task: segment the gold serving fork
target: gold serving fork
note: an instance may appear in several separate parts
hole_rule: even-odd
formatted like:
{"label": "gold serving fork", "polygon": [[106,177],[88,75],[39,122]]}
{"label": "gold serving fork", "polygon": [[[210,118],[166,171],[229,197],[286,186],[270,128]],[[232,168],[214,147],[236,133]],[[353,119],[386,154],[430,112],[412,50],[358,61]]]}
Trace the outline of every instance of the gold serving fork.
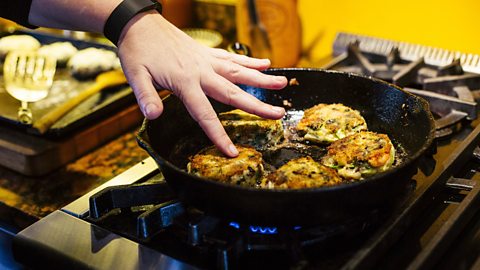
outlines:
{"label": "gold serving fork", "polygon": [[7,92],[12,96],[22,102],[18,112],[18,118],[20,122],[27,124],[32,124],[32,113],[28,105],[29,102],[35,102],[44,99],[48,94],[52,86],[56,69],[56,58],[43,56],[33,52],[13,51],[8,54],[4,63],[4,79]]}

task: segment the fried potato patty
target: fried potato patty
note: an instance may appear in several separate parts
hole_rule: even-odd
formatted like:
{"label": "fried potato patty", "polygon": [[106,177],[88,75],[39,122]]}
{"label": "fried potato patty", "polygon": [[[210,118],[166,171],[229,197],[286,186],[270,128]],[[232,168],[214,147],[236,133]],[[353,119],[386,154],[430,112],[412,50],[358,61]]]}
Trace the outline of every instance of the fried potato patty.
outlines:
{"label": "fried potato patty", "polygon": [[248,145],[252,146],[258,149],[264,149],[269,146],[272,146],[283,140],[284,136],[283,128],[281,120],[275,120],[265,119],[238,109],[236,109],[231,111],[220,113],[219,118],[227,133],[234,143]]}
{"label": "fried potato patty", "polygon": [[214,146],[208,147],[202,150],[197,154],[190,158],[190,161],[187,166],[187,171],[195,175],[226,183],[237,185],[252,186],[257,186],[262,178],[264,173],[263,162],[261,153],[250,147],[247,147],[236,145],[239,152],[238,156],[234,158],[229,158],[225,156]]}
{"label": "fried potato patty", "polygon": [[309,156],[291,160],[269,175],[267,177],[265,185],[270,188],[274,187],[283,188],[294,189],[307,188],[336,185],[342,182],[342,180],[334,169],[329,168],[315,161]]}
{"label": "fried potato patty", "polygon": [[327,149],[327,154],[323,157],[322,162],[324,165],[338,170],[339,175],[347,179],[360,179],[386,170],[390,168],[394,162],[395,158],[395,148],[387,135],[383,134],[379,134],[374,132],[362,131],[333,142]]}
{"label": "fried potato patty", "polygon": [[367,123],[361,115],[359,111],[353,109],[342,104],[325,104],[321,103],[304,111],[304,115],[297,126],[297,130],[300,136],[302,136],[307,140],[319,143],[330,143],[347,136],[367,129]]}

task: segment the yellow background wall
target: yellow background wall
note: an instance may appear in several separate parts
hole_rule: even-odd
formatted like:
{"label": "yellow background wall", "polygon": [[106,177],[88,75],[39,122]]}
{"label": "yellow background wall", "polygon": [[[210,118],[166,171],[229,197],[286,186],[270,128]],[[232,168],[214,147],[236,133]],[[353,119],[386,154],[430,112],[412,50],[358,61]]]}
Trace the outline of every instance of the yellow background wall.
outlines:
{"label": "yellow background wall", "polygon": [[442,0],[433,1],[429,0],[424,1],[420,0],[387,1],[369,0],[358,1],[352,0],[338,0],[334,1],[320,0],[298,0],[298,11],[302,21],[303,31],[303,47],[306,48],[315,43],[310,57],[314,59],[320,59],[330,54],[336,31],[343,31],[395,40],[421,44],[469,53],[475,53],[480,54],[480,0],[458,0],[454,1]]}
{"label": "yellow background wall", "polygon": [[[312,46],[313,50],[309,53],[310,63],[320,62],[331,55],[331,49],[335,35],[338,31],[342,31],[401,41],[426,45],[464,52],[480,54],[480,0],[400,0],[394,1],[384,0],[296,0],[299,14],[302,24],[302,42],[304,50]],[[235,5],[237,0],[193,0],[197,2],[208,2]],[[294,0],[269,0],[274,1],[296,1]],[[173,2],[181,0],[167,0]]]}

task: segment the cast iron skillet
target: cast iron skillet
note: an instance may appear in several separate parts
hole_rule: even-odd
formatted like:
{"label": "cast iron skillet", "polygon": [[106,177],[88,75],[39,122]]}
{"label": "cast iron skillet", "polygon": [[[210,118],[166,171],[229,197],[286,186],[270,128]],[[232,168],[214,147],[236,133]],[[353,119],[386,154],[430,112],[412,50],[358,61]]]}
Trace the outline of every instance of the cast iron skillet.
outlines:
{"label": "cast iron skillet", "polygon": [[[342,222],[380,210],[392,205],[401,197],[417,170],[418,160],[430,146],[434,138],[434,120],[426,101],[406,92],[395,86],[379,80],[363,76],[334,71],[295,68],[267,70],[268,74],[283,75],[289,79],[296,78],[300,85],[292,85],[278,91],[242,86],[245,91],[268,103],[281,106],[285,100],[291,103],[293,109],[305,109],[320,103],[342,103],[360,111],[366,120],[369,130],[388,134],[396,146],[404,152],[403,160],[399,165],[383,173],[371,177],[359,182],[343,184],[338,186],[293,190],[272,190],[251,188],[225,184],[188,174],[185,170],[189,157],[210,143],[194,120],[190,117],[180,100],[172,95],[164,99],[164,112],[158,119],[151,121],[145,120],[137,138],[139,143],[157,162],[169,185],[183,202],[215,216],[238,222],[259,225],[291,226],[328,224]],[[212,101],[216,112],[229,111],[231,107]]]}

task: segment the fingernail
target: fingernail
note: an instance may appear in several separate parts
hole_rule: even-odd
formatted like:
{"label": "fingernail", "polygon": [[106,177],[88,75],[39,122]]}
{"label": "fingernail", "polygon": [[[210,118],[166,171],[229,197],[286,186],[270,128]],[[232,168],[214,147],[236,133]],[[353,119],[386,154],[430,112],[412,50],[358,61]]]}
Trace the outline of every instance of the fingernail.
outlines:
{"label": "fingernail", "polygon": [[155,111],[157,110],[157,106],[155,104],[151,103],[150,103],[146,105],[144,109],[144,113],[146,117],[151,116],[154,112]]}
{"label": "fingernail", "polygon": [[272,107],[272,110],[277,113],[280,114],[285,114],[285,112],[284,108],[280,107]]}
{"label": "fingernail", "polygon": [[282,82],[286,81],[286,78],[282,76],[277,76],[276,79],[278,82]]}
{"label": "fingernail", "polygon": [[270,65],[270,63],[271,63],[269,59],[261,59],[264,63]]}
{"label": "fingernail", "polygon": [[234,156],[237,156],[239,153],[236,147],[232,144],[229,146],[230,153]]}

